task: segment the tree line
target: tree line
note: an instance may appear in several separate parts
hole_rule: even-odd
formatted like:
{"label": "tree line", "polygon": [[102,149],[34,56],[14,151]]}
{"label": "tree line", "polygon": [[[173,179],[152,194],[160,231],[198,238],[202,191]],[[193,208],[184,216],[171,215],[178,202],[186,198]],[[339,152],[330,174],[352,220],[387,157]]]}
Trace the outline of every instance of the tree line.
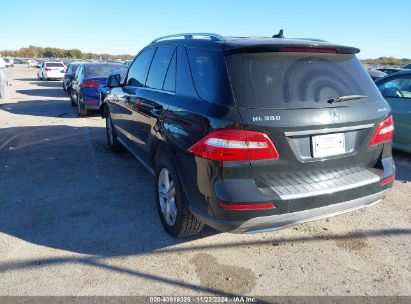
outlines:
{"label": "tree line", "polygon": [[381,65],[385,66],[389,65],[396,66],[402,66],[411,63],[411,59],[405,58],[400,59],[392,57],[379,57],[381,58],[373,59],[366,59],[361,61],[365,64],[368,64],[374,66],[381,66]]}
{"label": "tree line", "polygon": [[5,57],[35,58],[56,58],[79,59],[95,59],[110,60],[114,60],[118,59],[125,60],[133,59],[135,57],[127,54],[119,55],[106,54],[84,53],[78,49],[65,49],[50,47],[46,47],[44,48],[30,45],[29,47],[23,47],[16,51],[12,50],[8,50],[0,51],[0,54]]}
{"label": "tree line", "polygon": [[[4,57],[36,58],[56,58],[79,59],[91,59],[114,60],[118,59],[125,60],[133,59],[135,56],[126,54],[120,55],[102,54],[88,53],[84,53],[78,49],[63,49],[59,48],[49,47],[44,48],[30,45],[30,46],[25,48],[21,48],[17,51],[9,50],[5,50],[0,52]],[[411,63],[411,59],[405,58],[400,59],[392,57],[382,57],[375,59],[366,59],[361,61],[365,64],[368,64],[374,66],[385,65],[402,66],[406,64]]]}

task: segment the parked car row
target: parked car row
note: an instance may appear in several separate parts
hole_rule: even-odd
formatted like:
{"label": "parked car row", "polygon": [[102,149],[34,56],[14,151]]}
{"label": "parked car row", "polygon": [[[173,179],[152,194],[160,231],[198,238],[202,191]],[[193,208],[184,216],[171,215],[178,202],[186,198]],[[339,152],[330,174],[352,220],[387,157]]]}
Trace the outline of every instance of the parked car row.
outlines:
{"label": "parked car row", "polygon": [[[132,62],[127,64],[97,63],[73,63],[68,68],[63,81],[63,89],[68,92],[72,105],[77,107],[80,116],[87,115],[90,110],[99,110],[106,123],[107,142],[113,152],[130,151],[155,178],[156,205],[163,227],[172,236],[181,237],[198,233],[206,224],[218,230],[239,233],[250,233],[276,230],[293,225],[339,214],[369,206],[382,200],[389,192],[395,178],[395,168],[391,152],[394,135],[394,119],[398,120],[395,146],[407,150],[409,145],[409,111],[402,120],[396,108],[404,108],[411,96],[410,77],[406,72],[394,73],[379,80],[375,84],[356,56],[359,49],[311,39],[286,39],[277,35],[265,38],[241,37],[225,37],[215,34],[193,33],[166,36],[155,40],[140,51]],[[398,133],[398,128],[406,128],[404,132]]]}

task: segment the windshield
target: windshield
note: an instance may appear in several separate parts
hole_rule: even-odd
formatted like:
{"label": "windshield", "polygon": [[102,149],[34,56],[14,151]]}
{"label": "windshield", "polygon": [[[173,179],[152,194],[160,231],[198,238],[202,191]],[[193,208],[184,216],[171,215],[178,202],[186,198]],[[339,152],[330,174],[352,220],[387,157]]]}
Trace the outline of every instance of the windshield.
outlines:
{"label": "windshield", "polygon": [[103,65],[86,66],[86,73],[87,77],[108,77],[109,74],[114,71],[117,70],[124,68],[124,65],[120,64],[116,64],[108,65],[105,64]]}
{"label": "windshield", "polygon": [[376,102],[382,98],[371,79],[357,58],[351,54],[325,54],[303,53],[277,53],[248,53],[229,55],[226,59],[234,95],[237,105],[241,107],[258,108],[308,108],[329,106],[326,102],[333,98],[350,95],[365,95],[369,97],[349,102],[354,103]]}

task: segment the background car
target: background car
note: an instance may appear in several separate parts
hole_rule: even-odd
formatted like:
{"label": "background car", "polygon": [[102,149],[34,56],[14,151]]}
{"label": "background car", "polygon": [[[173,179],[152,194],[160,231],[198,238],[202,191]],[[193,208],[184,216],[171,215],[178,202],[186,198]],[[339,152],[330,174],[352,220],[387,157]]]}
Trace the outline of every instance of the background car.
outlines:
{"label": "background car", "polygon": [[38,64],[36,60],[30,59],[27,61],[27,64],[28,68],[35,67],[37,67],[37,63]]}
{"label": "background car", "polygon": [[37,73],[38,80],[39,79],[46,80],[46,81],[50,79],[61,79],[64,77],[65,73],[65,67],[63,63],[61,62],[43,62],[40,67]]}
{"label": "background car", "polygon": [[77,69],[81,63],[82,62],[71,62],[73,63],[69,63],[69,65],[65,74],[63,78],[63,90],[68,93],[69,97],[70,95],[71,87],[71,83],[74,78]]}
{"label": "background car", "polygon": [[411,69],[411,63],[409,64],[408,64],[404,66],[403,65],[403,69]]}
{"label": "background car", "polygon": [[376,69],[368,69],[367,71],[370,76],[374,81],[387,75],[387,73],[385,73]]}
{"label": "background car", "polygon": [[378,70],[387,74],[390,74],[402,71],[402,69],[400,68],[387,68],[381,67],[383,68],[376,68],[376,70]]}
{"label": "background car", "polygon": [[14,59],[12,58],[4,58],[4,62],[5,62],[7,68],[14,67]]}
{"label": "background car", "polygon": [[99,88],[101,84],[105,84],[108,76],[111,72],[124,68],[124,64],[120,63],[82,63],[77,70],[74,79],[72,80],[70,93],[71,104],[78,107],[78,115],[83,116],[87,115],[88,110],[100,110],[100,95]]}
{"label": "background car", "polygon": [[393,145],[394,149],[400,150],[406,152],[411,153],[411,70],[404,70],[404,71],[392,74],[376,81],[376,84],[381,93],[391,107],[394,120],[394,124],[395,128]]}

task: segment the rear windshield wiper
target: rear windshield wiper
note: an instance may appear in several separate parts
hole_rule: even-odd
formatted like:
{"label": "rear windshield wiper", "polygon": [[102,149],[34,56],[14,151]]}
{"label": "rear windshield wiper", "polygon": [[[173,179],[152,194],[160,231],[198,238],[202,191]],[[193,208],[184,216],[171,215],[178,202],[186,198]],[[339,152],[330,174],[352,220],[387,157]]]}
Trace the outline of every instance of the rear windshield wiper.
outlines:
{"label": "rear windshield wiper", "polygon": [[369,96],[361,95],[348,95],[346,96],[342,96],[334,98],[327,100],[328,103],[333,104],[331,103],[336,103],[340,102],[353,100],[366,98]]}

